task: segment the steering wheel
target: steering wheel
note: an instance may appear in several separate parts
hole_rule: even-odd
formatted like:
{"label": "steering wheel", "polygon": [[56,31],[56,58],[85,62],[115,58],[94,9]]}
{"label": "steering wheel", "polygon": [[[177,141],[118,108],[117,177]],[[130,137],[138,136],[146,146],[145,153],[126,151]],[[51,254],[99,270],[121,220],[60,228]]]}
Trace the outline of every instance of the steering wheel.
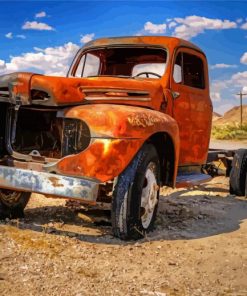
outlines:
{"label": "steering wheel", "polygon": [[138,77],[142,75],[146,75],[147,78],[149,78],[149,75],[153,75],[159,78],[161,78],[161,75],[158,74],[153,72],[150,72],[146,71],[148,72],[141,72],[134,76],[134,77]]}

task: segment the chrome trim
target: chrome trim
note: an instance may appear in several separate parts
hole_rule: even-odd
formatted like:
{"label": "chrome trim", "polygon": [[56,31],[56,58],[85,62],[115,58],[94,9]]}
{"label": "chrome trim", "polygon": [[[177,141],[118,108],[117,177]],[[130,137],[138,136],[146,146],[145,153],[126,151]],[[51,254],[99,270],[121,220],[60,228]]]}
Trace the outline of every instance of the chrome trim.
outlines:
{"label": "chrome trim", "polygon": [[96,92],[115,93],[130,93],[144,95],[149,95],[149,92],[140,90],[123,89],[111,88],[79,88],[85,93]]}
{"label": "chrome trim", "polygon": [[85,100],[90,101],[94,101],[98,100],[105,101],[113,100],[118,101],[138,101],[147,102],[151,101],[151,98],[149,97],[143,97],[145,98],[137,97],[121,97],[109,96],[105,97],[91,96],[87,96],[86,95]]}
{"label": "chrome trim", "polygon": [[83,178],[70,177],[57,174],[21,169],[13,167],[0,166],[0,188],[3,188],[28,192],[33,192],[42,194],[74,199],[79,199],[91,202],[96,201],[98,193],[99,182]]}

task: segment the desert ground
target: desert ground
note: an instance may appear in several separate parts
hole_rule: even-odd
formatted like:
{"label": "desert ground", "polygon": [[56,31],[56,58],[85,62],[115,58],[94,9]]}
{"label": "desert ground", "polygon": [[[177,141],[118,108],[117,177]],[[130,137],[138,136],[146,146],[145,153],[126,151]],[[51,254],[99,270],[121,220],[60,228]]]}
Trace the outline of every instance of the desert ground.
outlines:
{"label": "desert ground", "polygon": [[239,141],[221,140],[216,140],[214,139],[210,141],[210,149],[231,150],[241,149],[244,148],[246,149],[247,147],[247,139],[245,140]]}
{"label": "desert ground", "polygon": [[77,296],[88,295],[152,295],[156,296],[175,295],[247,295],[247,199],[229,195],[228,190],[228,177],[216,177],[209,183],[192,188],[175,190],[163,188],[161,192],[159,211],[155,230],[139,241],[123,242],[111,236],[109,207],[100,205],[96,208],[71,204],[66,206],[66,201],[61,199],[48,199],[40,195],[33,194],[24,219],[2,221],[0,225],[0,295],[73,295]]}

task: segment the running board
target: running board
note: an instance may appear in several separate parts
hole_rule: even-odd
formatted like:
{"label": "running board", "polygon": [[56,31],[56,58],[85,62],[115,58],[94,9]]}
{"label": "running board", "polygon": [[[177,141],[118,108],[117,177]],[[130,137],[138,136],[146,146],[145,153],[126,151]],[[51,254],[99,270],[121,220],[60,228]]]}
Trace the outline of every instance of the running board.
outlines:
{"label": "running board", "polygon": [[182,174],[177,176],[176,183],[176,188],[188,187],[192,187],[200,184],[203,183],[210,181],[213,178],[209,175],[200,173],[192,173],[190,174]]}

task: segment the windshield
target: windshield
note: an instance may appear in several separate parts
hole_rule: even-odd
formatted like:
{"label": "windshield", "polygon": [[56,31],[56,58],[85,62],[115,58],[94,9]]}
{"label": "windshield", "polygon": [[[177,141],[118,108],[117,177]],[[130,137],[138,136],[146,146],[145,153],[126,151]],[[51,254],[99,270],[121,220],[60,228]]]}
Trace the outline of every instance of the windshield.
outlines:
{"label": "windshield", "polygon": [[114,76],[133,77],[156,78],[160,78],[164,74],[166,66],[167,56],[167,52],[163,49],[158,48],[136,47],[132,47],[124,48],[126,47],[116,48],[106,48],[94,49],[81,54],[75,63],[69,76],[79,77],[102,76]]}

